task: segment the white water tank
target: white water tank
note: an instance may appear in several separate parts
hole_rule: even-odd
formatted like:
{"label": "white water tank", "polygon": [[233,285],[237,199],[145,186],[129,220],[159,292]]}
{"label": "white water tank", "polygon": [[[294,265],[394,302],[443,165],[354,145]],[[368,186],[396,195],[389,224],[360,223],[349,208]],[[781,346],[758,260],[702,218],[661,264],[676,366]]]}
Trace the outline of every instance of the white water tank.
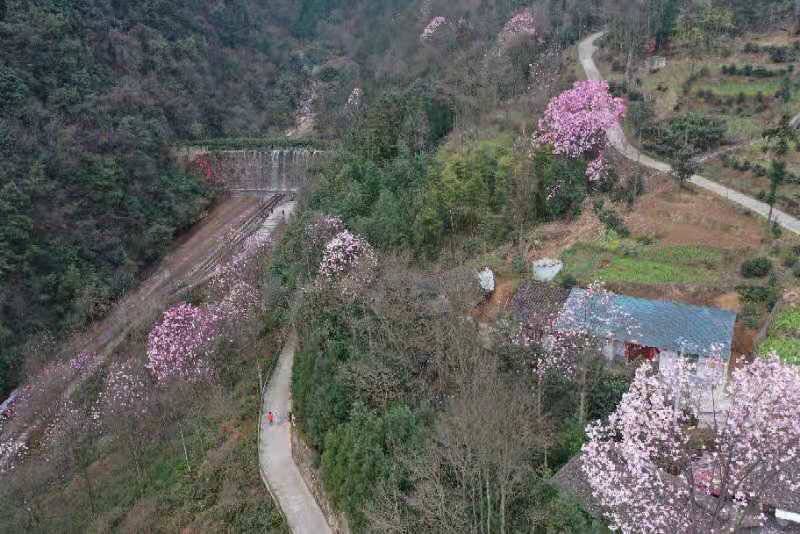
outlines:
{"label": "white water tank", "polygon": [[488,266],[478,273],[478,278],[479,284],[484,293],[487,294],[494,292],[496,283],[495,278],[495,274]]}
{"label": "white water tank", "polygon": [[541,282],[551,282],[563,268],[563,264],[560,260],[549,258],[543,258],[533,262],[532,267],[532,271],[534,279]]}

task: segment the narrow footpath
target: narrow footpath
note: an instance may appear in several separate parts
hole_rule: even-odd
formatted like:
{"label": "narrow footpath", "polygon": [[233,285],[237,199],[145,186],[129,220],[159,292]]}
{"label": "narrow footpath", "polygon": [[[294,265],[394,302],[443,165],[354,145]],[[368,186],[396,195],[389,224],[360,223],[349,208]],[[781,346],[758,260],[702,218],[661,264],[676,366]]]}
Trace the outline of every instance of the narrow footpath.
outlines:
{"label": "narrow footpath", "polygon": [[[689,180],[692,184],[712,192],[726,199],[766,218],[770,210],[769,205],[744,194],[719,184],[699,175],[695,175]],[[647,167],[666,173],[672,172],[671,166],[641,153],[627,141],[620,125],[617,124],[607,130],[607,135],[611,145],[627,158]],[[593,80],[603,80],[600,72],[592,57],[597,49],[595,42],[606,32],[599,32],[591,35],[579,43],[578,51],[579,59],[588,79]],[[800,220],[776,208],[773,212],[773,220],[782,227],[793,232],[800,234]]]}
{"label": "narrow footpath", "polygon": [[294,462],[291,451],[291,426],[287,416],[291,408],[291,379],[293,359],[297,341],[296,334],[292,332],[282,352],[262,400],[262,413],[277,412],[279,418],[271,426],[263,415],[260,422],[259,445],[259,467],[263,481],[283,511],[291,531],[295,534],[331,534],[332,532],[319,506],[302,477],[298,468]]}

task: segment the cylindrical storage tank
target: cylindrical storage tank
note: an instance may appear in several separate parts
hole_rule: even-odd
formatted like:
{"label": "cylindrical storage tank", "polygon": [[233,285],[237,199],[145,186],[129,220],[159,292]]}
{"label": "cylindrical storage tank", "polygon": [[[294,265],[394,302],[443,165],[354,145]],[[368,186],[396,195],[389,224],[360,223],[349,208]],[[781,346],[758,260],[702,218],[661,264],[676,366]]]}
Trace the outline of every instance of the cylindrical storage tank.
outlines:
{"label": "cylindrical storage tank", "polygon": [[560,260],[548,258],[544,258],[533,262],[532,267],[532,271],[534,279],[541,282],[549,282],[553,280],[563,268],[563,264]]}

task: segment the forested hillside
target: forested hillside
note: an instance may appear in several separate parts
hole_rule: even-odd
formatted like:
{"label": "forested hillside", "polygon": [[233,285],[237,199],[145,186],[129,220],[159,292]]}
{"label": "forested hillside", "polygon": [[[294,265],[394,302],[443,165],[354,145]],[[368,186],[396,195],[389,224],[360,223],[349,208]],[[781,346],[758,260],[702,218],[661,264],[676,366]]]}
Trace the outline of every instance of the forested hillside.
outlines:
{"label": "forested hillside", "polygon": [[[624,356],[607,356],[611,336],[579,327],[556,330],[556,318],[600,315],[591,301],[613,302],[615,295],[737,309],[736,366],[755,360],[752,338],[786,287],[800,276],[798,238],[686,183],[687,175],[653,172],[613,151],[605,131],[620,120],[649,154],[688,164],[727,141],[725,123],[671,104],[661,118],[651,109],[661,96],[681,93],[694,106],[705,105],[690,85],[738,75],[694,68],[703,54],[735,59],[754,32],[780,32],[781,45],[758,45],[758,55],[798,50],[791,0],[567,0],[0,0],[0,355],[0,391],[25,376],[28,384],[0,420],[0,532],[286,532],[293,527],[262,485],[265,425],[289,425],[312,482],[353,533],[464,532],[607,532],[612,520],[628,531],[691,531],[686,528],[649,528],[650,516],[684,522],[706,513],[665,492],[660,470],[675,478],[700,455],[723,448],[676,399],[658,390],[634,408],[648,369],[651,348],[622,340]],[[283,135],[291,147],[302,129],[328,150],[303,191],[272,213],[274,234],[251,233],[204,284],[172,294],[114,346],[113,354],[54,354],[61,338],[104,314],[220,196],[215,185],[173,163],[170,147],[212,140],[208,147],[252,146]],[[556,479],[607,426],[602,443],[636,449],[608,421],[621,405],[638,419],[633,438],[661,432],[632,463],[654,469],[619,480],[597,484],[618,471],[600,458],[592,467],[598,495],[642,495],[642,515],[624,516],[632,498],[611,503],[623,511],[612,518]],[[290,414],[272,405],[268,380],[289,334],[296,334]],[[774,456],[799,430],[793,396],[764,397],[787,414],[792,431],[773,432],[768,417],[730,430],[784,439],[769,451]],[[575,45],[596,40],[604,80],[586,80]],[[653,55],[684,69],[692,81],[654,80]],[[542,259],[564,267],[554,280],[534,280],[534,261]],[[629,318],[604,304],[604,324],[626,327]],[[783,369],[783,391],[797,390],[800,374]],[[577,286],[591,297],[570,308],[566,299]],[[790,339],[797,329],[777,323],[768,333]],[[685,456],[658,457],[663,440]],[[676,443],[655,422],[681,428]],[[743,453],[760,459],[766,439]],[[713,498],[714,476],[702,490]],[[700,152],[680,153],[696,141]]]}
{"label": "forested hillside", "polygon": [[293,55],[292,27],[307,28],[320,11],[294,2],[226,1],[111,1],[10,0],[0,3],[0,313],[0,392],[7,390],[20,372],[19,345],[34,334],[60,335],[104,314],[112,301],[134,284],[140,271],[161,255],[175,234],[198,219],[214,194],[207,186],[174,166],[168,158],[169,144],[177,140],[281,131],[293,122],[293,112],[303,84],[302,58]]}

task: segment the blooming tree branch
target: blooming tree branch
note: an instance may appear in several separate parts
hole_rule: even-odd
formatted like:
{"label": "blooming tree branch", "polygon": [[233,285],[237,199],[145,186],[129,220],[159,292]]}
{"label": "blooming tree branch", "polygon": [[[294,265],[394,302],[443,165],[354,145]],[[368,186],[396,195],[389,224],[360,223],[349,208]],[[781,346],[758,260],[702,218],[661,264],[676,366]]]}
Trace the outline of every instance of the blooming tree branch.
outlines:
{"label": "blooming tree branch", "polygon": [[615,526],[625,532],[728,532],[739,528],[745,520],[761,521],[762,506],[778,496],[800,491],[800,469],[795,468],[800,455],[800,370],[783,363],[774,355],[768,359],[759,359],[733,372],[727,390],[730,406],[710,429],[712,435],[700,445],[695,445],[696,423],[700,416],[699,405],[693,400],[703,386],[694,380],[693,365],[683,359],[666,370],[667,377],[655,375],[646,364],[639,368],[630,389],[608,421],[592,424],[587,428],[588,440],[583,449],[582,466],[594,494]]}
{"label": "blooming tree branch", "polygon": [[217,332],[220,315],[211,307],[196,307],[186,302],[172,306],[164,313],[161,320],[155,325],[148,337],[147,351],[148,361],[146,366],[160,383],[176,378],[194,381],[210,379],[213,374],[207,362],[208,352]]}
{"label": "blooming tree branch", "polygon": [[543,117],[539,122],[539,134],[534,139],[535,145],[551,145],[555,154],[565,155],[572,158],[590,158],[590,163],[587,172],[587,179],[594,181],[601,179],[605,171],[605,166],[602,153],[606,145],[606,130],[616,124],[625,114],[625,105],[623,99],[610,96],[608,82],[588,80],[576,82],[573,87],[550,100]]}

